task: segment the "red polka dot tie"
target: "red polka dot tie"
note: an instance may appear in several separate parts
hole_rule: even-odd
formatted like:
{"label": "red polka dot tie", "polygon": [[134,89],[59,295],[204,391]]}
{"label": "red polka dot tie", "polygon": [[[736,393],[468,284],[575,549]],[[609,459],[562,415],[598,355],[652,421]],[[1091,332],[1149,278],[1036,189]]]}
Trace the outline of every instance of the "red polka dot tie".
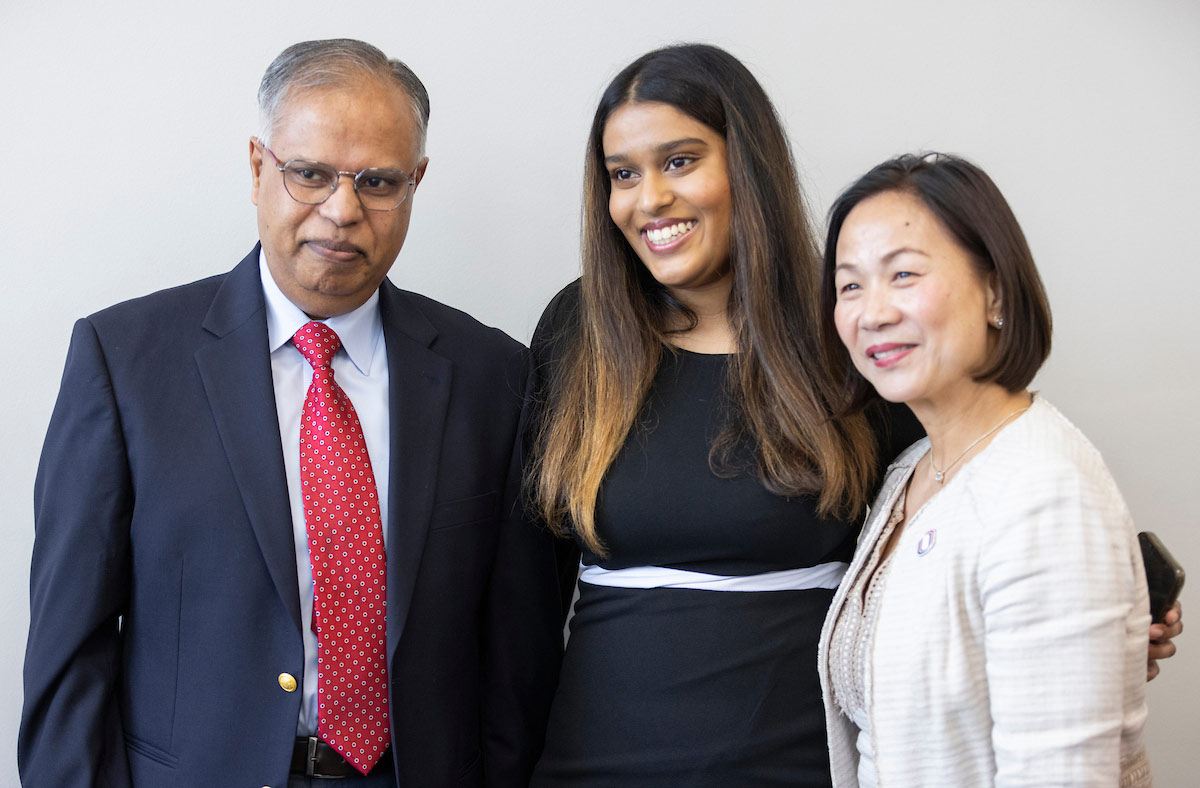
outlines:
{"label": "red polka dot tie", "polygon": [[309,322],[294,335],[292,341],[314,370],[304,404],[300,438],[301,480],[314,589],[312,628],[318,639],[318,735],[365,775],[371,770],[390,744],[385,627],[386,567],[376,486],[359,419],[347,395],[335,381],[330,362],[342,343],[335,332],[322,323]]}

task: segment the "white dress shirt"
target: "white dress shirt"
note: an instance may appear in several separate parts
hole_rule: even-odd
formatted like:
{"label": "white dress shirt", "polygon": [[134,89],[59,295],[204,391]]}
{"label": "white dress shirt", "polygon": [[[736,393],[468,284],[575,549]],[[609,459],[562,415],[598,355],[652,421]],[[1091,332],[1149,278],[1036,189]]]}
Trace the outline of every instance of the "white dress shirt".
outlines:
{"label": "white dress shirt", "polygon": [[[269,272],[264,253],[260,252],[259,269],[265,296],[270,359],[292,519],[305,655],[301,707],[297,725],[298,736],[316,735],[318,722],[317,689],[317,639],[311,628],[313,600],[313,586],[300,482],[300,425],[304,402],[312,376],[312,368],[291,342],[291,336],[311,319],[284,295]],[[320,321],[336,332],[343,345],[332,361],[335,380],[350,399],[361,423],[377,487],[381,524],[388,523],[389,445],[388,368],[377,292],[364,304],[352,312]],[[385,550],[388,536],[386,527],[382,528]]]}

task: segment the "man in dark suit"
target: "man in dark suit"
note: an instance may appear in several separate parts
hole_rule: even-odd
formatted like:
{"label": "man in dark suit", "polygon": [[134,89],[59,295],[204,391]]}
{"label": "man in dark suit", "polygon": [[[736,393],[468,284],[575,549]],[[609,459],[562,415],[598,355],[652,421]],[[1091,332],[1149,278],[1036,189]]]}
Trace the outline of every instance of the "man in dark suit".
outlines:
{"label": "man in dark suit", "polygon": [[25,787],[207,788],[309,786],[525,786],[540,747],[561,646],[553,548],[547,536],[519,515],[521,416],[531,368],[520,344],[455,310],[393,286],[386,278],[406,235],[414,193],[425,172],[424,135],[430,107],[423,85],[407,67],[362,42],[339,40],[294,45],[272,63],[259,90],[262,129],[249,148],[261,243],[229,273],[118,305],[77,322],[34,490],[36,527],[19,762]]}

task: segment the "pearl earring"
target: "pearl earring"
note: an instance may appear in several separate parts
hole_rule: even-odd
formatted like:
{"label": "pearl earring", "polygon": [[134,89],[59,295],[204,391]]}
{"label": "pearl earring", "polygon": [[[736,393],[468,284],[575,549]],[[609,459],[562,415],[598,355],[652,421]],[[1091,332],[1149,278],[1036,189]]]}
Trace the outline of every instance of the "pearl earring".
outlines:
{"label": "pearl earring", "polygon": [[1002,329],[1004,324],[1004,320],[1002,316],[998,315],[994,319],[994,324],[997,329]]}

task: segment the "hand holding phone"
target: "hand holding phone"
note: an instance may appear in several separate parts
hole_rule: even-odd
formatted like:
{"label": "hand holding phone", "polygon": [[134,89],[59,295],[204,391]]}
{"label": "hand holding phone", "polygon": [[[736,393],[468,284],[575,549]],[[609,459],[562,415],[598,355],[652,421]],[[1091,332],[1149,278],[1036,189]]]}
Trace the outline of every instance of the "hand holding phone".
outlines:
{"label": "hand holding phone", "polygon": [[1183,567],[1173,557],[1153,532],[1142,532],[1138,534],[1150,596],[1150,610],[1153,622],[1162,623],[1166,614],[1174,604],[1184,584],[1185,574]]}

